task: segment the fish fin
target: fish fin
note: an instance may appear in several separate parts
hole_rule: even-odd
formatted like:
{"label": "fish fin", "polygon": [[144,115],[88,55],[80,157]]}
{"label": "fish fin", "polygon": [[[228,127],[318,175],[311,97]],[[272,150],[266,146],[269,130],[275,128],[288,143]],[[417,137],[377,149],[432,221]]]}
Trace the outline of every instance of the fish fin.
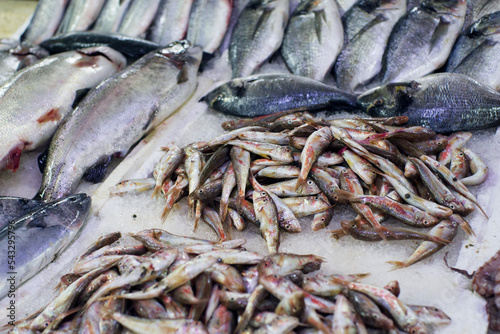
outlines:
{"label": "fish fin", "polygon": [[407,267],[408,265],[403,261],[386,261],[386,263],[393,265],[393,267],[390,271],[395,270]]}
{"label": "fish fin", "polygon": [[48,150],[49,150],[48,148],[38,156],[37,161],[38,167],[41,173],[43,173],[46,166],[47,157],[48,155]]}
{"label": "fish fin", "polygon": [[45,228],[49,225],[45,222],[45,216],[40,216],[42,217],[37,217],[29,221],[29,223],[27,223],[25,227],[29,229],[32,228]]}
{"label": "fish fin", "polygon": [[188,81],[189,79],[188,66],[184,65],[183,65],[178,74],[177,79],[177,84],[181,84]]}
{"label": "fish fin", "polygon": [[448,29],[449,30],[450,26],[450,22],[445,19],[441,17],[439,22],[434,31],[430,41],[430,48],[429,53],[431,53],[435,50],[439,50],[439,52],[442,48],[442,42],[445,41],[447,34]]}
{"label": "fish fin", "polygon": [[104,180],[107,170],[108,166],[112,159],[111,155],[97,162],[91,167],[86,171],[83,177],[87,182],[96,183],[102,182]]}
{"label": "fish fin", "polygon": [[92,88],[84,88],[76,91],[75,96],[73,103],[71,107],[73,108],[77,108],[76,107],[80,102],[87,94],[91,89]]}
{"label": "fish fin", "polygon": [[61,118],[61,116],[59,112],[61,110],[58,108],[52,108],[44,114],[37,119],[37,121],[39,124],[47,122],[56,121],[60,120]]}
{"label": "fish fin", "polygon": [[378,14],[375,18],[360,29],[350,40],[351,42],[355,40],[361,36],[367,31],[376,25],[384,22],[388,20],[388,19],[385,15],[381,14]]}
{"label": "fish fin", "polygon": [[152,107],[149,114],[148,119],[146,123],[141,130],[146,131],[148,128],[153,122],[154,121],[159,110],[158,105],[156,105]]}
{"label": "fish fin", "polygon": [[326,22],[326,15],[324,9],[320,9],[322,10],[314,11],[314,21],[315,31],[318,41],[321,41],[322,29],[322,23],[325,22]]}
{"label": "fish fin", "polygon": [[261,26],[265,24],[269,19],[274,9],[274,8],[265,7],[263,12],[258,21],[256,25],[252,35],[252,39],[255,39],[256,33],[260,30]]}
{"label": "fish fin", "polygon": [[200,73],[204,71],[206,64],[210,62],[214,57],[215,59],[215,54],[213,53],[203,52],[202,55],[202,59],[199,67],[199,71]]}

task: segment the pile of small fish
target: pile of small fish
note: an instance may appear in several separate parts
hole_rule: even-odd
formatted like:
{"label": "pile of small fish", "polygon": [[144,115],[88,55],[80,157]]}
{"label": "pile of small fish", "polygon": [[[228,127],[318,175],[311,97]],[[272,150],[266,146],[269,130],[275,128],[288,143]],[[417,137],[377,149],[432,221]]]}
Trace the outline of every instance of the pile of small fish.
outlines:
{"label": "pile of small fish", "polygon": [[[195,214],[195,228],[200,218],[213,228],[221,241],[228,239],[229,217],[235,227],[240,231],[248,221],[259,227],[270,254],[278,252],[280,231],[301,232],[301,226],[298,218],[313,215],[312,230],[316,231],[326,227],[330,223],[336,204],[348,202],[359,215],[354,221],[341,223],[342,229],[331,232],[336,237],[347,235],[366,241],[413,239],[425,240],[407,261],[393,263],[397,268],[406,267],[433,254],[453,240],[460,225],[470,236],[474,233],[466,220],[461,218],[473,212],[475,204],[482,210],[473,194],[465,186],[483,183],[487,175],[487,167],[476,154],[463,146],[473,134],[461,132],[444,137],[424,127],[404,127],[398,126],[406,121],[405,117],[369,119],[354,118],[325,120],[305,113],[280,113],[264,117],[225,122],[223,126],[228,132],[207,141],[193,143],[184,148],[172,145],[153,169],[153,178],[125,180],[110,189],[111,194],[116,195],[153,189],[153,197],[163,193],[166,203],[162,218],[168,214],[175,203],[187,195],[190,208]],[[380,224],[389,217],[418,229],[404,228]],[[420,228],[431,228],[426,234]]]}
{"label": "pile of small fish", "polygon": [[131,235],[133,243],[118,232],[101,237],[78,258],[69,273],[63,276],[59,284],[60,292],[49,304],[11,329],[10,333],[40,332],[117,333],[125,332],[142,333],[290,333],[368,333],[369,328],[385,330],[389,333],[398,333],[398,329],[410,333],[427,334],[436,327],[449,324],[450,318],[442,311],[432,306],[408,305],[398,298],[400,290],[398,281],[392,281],[383,288],[357,282],[368,274],[343,275],[309,274],[320,269],[323,259],[319,256],[278,253],[266,257],[243,249],[244,239],[216,242],[174,235],[160,229],[150,229]]}
{"label": "pile of small fish", "polygon": [[488,261],[476,271],[473,277],[472,286],[473,290],[484,298],[487,300],[486,309],[488,314],[489,328],[494,331],[500,331],[500,250]]}

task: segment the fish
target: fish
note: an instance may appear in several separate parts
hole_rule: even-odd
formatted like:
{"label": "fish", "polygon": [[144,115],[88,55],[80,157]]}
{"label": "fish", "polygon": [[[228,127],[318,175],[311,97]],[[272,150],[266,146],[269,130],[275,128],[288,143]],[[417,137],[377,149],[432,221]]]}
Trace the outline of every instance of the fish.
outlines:
{"label": "fish", "polygon": [[177,333],[175,332],[187,333],[208,334],[208,332],[200,321],[188,319],[142,319],[137,317],[125,315],[117,312],[112,314],[112,318],[119,322],[123,327],[132,331],[135,333],[148,333],[155,334]]}
{"label": "fish", "polygon": [[15,172],[19,166],[21,152],[35,149],[47,144],[64,118],[71,112],[72,106],[78,98],[79,93],[96,86],[102,81],[116,73],[125,66],[126,60],[121,54],[107,47],[96,47],[70,51],[47,57],[41,61],[19,71],[0,87],[0,107],[2,111],[0,118],[0,136],[2,144],[0,146],[0,169],[6,168]]}
{"label": "fish", "polygon": [[463,148],[464,153],[469,162],[470,168],[472,175],[468,176],[459,180],[464,185],[477,185],[483,183],[486,179],[488,175],[488,167],[480,157],[478,154],[467,148]]}
{"label": "fish", "polygon": [[132,0],[107,0],[103,6],[101,11],[95,22],[92,27],[91,31],[102,32],[106,33],[109,32],[116,33],[119,27],[123,17],[129,6]]}
{"label": "fish", "polygon": [[289,16],[289,0],[250,0],[240,15],[233,29],[228,50],[228,54],[232,72],[232,78],[246,77],[254,73],[257,68],[275,52],[276,52],[281,45],[285,29]]}
{"label": "fish", "polygon": [[59,25],[56,34],[61,34],[76,31],[84,31],[91,27],[97,18],[106,0],[71,0]]}
{"label": "fish", "polygon": [[187,32],[186,39],[195,45],[201,46],[204,52],[212,54],[216,51],[222,42],[229,24],[232,10],[233,0],[194,0],[192,3]]}
{"label": "fish", "polygon": [[52,37],[56,31],[62,19],[66,9],[66,7],[70,1],[68,0],[39,0],[27,28],[24,31],[20,37],[20,42],[27,44],[38,44],[48,38]]}
{"label": "fish", "polygon": [[[343,19],[347,40],[336,61],[334,70],[338,88],[352,92],[365,90],[364,86],[374,80],[382,68],[382,59],[393,27],[406,12],[406,1],[402,0],[376,1],[359,1],[344,14]],[[365,50],[371,50],[367,53]]]}
{"label": "fish", "polygon": [[207,103],[211,109],[226,114],[243,117],[252,117],[268,115],[283,111],[301,111],[306,110],[311,111],[328,108],[335,110],[352,110],[357,109],[356,102],[356,96],[315,80],[290,74],[261,74],[242,78],[233,79],[223,83],[212,90],[201,99]]}
{"label": "fish", "polygon": [[44,205],[44,203],[40,201],[33,200],[20,197],[8,196],[0,196],[0,237],[6,232],[11,221],[12,221],[31,212]]}
{"label": "fish", "polygon": [[125,13],[124,14],[119,26],[117,32],[124,35],[135,37],[141,37],[147,30],[155,18],[157,10],[160,4],[161,0],[133,0],[129,5]]}
{"label": "fish", "polygon": [[[85,174],[96,181],[104,177],[107,163],[112,155],[118,153],[124,156],[132,145],[181,106],[193,93],[197,86],[196,77],[201,58],[201,47],[191,47],[188,41],[179,41],[149,54],[122,71],[104,81],[85,97],[61,125],[51,141],[41,187],[36,197],[45,200],[60,197],[72,192]],[[135,97],[132,104],[129,99],[138,85],[142,87],[140,94]],[[123,121],[115,122],[118,110]],[[92,177],[87,171],[93,168],[97,173]],[[154,85],[158,80],[162,80],[162,85]],[[128,96],[127,100],[117,96]],[[96,140],[98,134],[101,140]],[[115,128],[111,129],[112,124]]]}
{"label": "fish", "polygon": [[155,18],[147,33],[147,40],[149,40],[162,45],[165,45],[174,41],[183,39],[186,35],[189,22],[190,11],[193,4],[194,0],[179,1],[173,0],[163,0],[160,4]]}
{"label": "fish", "polygon": [[[16,289],[34,276],[65,250],[66,247],[74,238],[83,225],[90,210],[91,198],[85,194],[71,195],[46,204],[31,212],[12,221],[8,226],[6,235],[0,241],[0,245],[5,252],[6,260],[2,262],[2,267],[0,289],[0,298],[4,297],[9,293],[15,293]],[[11,245],[15,241],[15,250]],[[12,281],[12,272],[16,273]]]}
{"label": "fish", "polygon": [[[424,126],[438,133],[446,133],[458,131],[470,131],[488,128],[499,124],[500,116],[499,108],[500,94],[491,88],[474,80],[463,74],[451,73],[435,73],[415,80],[397,83],[392,83],[376,87],[358,96],[358,105],[371,116],[379,117],[402,116],[408,116],[408,125],[415,125]],[[470,104],[471,99],[475,101],[474,105]]]}
{"label": "fish", "polygon": [[411,10],[396,23],[389,37],[383,57],[380,78],[382,84],[412,80],[428,74],[444,65],[459,34],[464,23],[466,8],[466,0],[434,0],[424,2]]}
{"label": "fish", "polygon": [[344,42],[344,34],[339,12],[335,1],[329,0],[307,0],[301,2],[295,9],[292,14],[287,25],[280,51],[288,68],[294,74],[322,81],[329,72],[333,65],[341,49]]}

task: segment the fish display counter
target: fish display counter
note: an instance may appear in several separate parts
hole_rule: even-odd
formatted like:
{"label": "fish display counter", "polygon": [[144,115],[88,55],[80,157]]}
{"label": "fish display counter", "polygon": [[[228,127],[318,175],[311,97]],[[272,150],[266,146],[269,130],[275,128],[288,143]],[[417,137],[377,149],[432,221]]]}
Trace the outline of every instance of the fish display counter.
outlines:
{"label": "fish display counter", "polygon": [[[435,254],[408,267],[396,269],[390,262],[402,262],[409,258],[420,245],[420,240],[400,240],[365,242],[347,235],[337,239],[332,236],[332,231],[340,231],[342,221],[353,221],[357,215],[350,205],[340,204],[333,205],[331,222],[325,228],[317,229],[312,226],[313,216],[300,218],[300,233],[280,233],[279,253],[311,254],[322,257],[321,274],[368,274],[360,282],[382,287],[397,279],[401,288],[400,299],[408,304],[435,306],[452,319],[449,324],[432,327],[429,332],[441,334],[454,333],[488,333],[488,317],[485,300],[473,290],[471,277],[466,276],[477,270],[499,250],[500,212],[497,208],[495,195],[500,189],[500,177],[496,165],[500,158],[500,152],[495,149],[500,143],[496,125],[485,129],[475,129],[464,147],[478,155],[489,169],[486,180],[481,184],[468,187],[482,210],[476,209],[465,217],[473,233],[469,234],[459,228],[453,241]],[[92,203],[88,216],[79,233],[64,251],[39,272],[0,301],[0,325],[24,319],[52,301],[59,292],[56,287],[62,276],[70,271],[80,255],[101,236],[118,231],[126,236],[148,229],[161,229],[177,235],[200,238],[217,242],[221,236],[202,220],[195,226],[187,195],[172,205],[167,215],[162,218],[166,204],[165,196],[152,196],[153,190],[117,194],[116,185],[125,180],[151,179],[155,167],[168,150],[177,147],[185,148],[194,143],[208,142],[227,132],[221,125],[241,118],[209,109],[207,94],[233,77],[229,51],[225,50],[220,56],[207,62],[198,74],[196,87],[187,93],[190,97],[166,119],[155,126],[123,157],[116,157],[109,165],[104,179],[94,183],[83,180],[70,192],[89,194]],[[0,170],[0,183],[1,195],[30,199],[40,194],[39,189],[45,178],[39,170],[39,157],[47,147],[41,147],[34,150],[23,152],[16,171]],[[227,230],[227,239],[245,239],[244,248],[249,251],[268,256],[269,250],[258,226],[248,223],[241,231],[235,228]],[[290,73],[284,60],[279,59],[258,68],[257,75]],[[319,111],[313,115],[329,120],[353,117],[352,112],[344,111],[327,112]],[[175,73],[175,83],[179,85],[190,80],[188,71],[175,66],[170,69]],[[150,105],[152,112],[141,127],[146,129],[157,110]],[[341,96],[347,103],[338,109],[348,109],[352,92]],[[100,131],[115,131],[111,125],[119,120],[114,119]],[[174,59],[173,55],[163,52],[158,58]],[[111,97],[101,109],[116,102]],[[333,78],[329,76],[325,83],[333,84]],[[92,145],[87,150],[89,157],[93,150]],[[7,261],[7,252],[2,250],[4,256]],[[30,235],[29,240],[38,241]],[[101,144],[96,140],[95,147]]]}

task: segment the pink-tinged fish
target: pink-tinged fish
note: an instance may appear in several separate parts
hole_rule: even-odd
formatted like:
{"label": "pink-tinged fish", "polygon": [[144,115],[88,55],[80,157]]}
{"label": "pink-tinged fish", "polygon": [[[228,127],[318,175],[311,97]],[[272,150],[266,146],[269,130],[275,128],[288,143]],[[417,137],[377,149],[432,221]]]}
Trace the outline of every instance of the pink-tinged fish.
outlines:
{"label": "pink-tinged fish", "polygon": [[263,157],[264,158],[270,159],[284,163],[289,163],[293,162],[293,158],[292,153],[289,147],[285,146],[263,143],[254,142],[248,141],[236,140],[232,140],[227,143],[228,145],[237,146],[250,152],[254,153]]}
{"label": "pink-tinged fish", "polygon": [[174,333],[178,332],[180,333],[203,334],[209,334],[201,322],[189,319],[144,319],[126,315],[119,313],[115,313],[111,316],[125,328],[137,333],[147,333],[156,334]]}
{"label": "pink-tinged fish", "polygon": [[233,189],[236,185],[236,181],[235,172],[233,168],[233,164],[231,162],[224,174],[222,182],[222,190],[220,198],[219,213],[222,222],[226,221],[226,214],[227,216],[229,198]]}
{"label": "pink-tinged fish", "polygon": [[441,153],[438,155],[438,160],[441,164],[446,165],[450,162],[452,150],[455,148],[462,148],[465,143],[472,137],[472,132],[456,132],[448,137],[448,143]]}
{"label": "pink-tinged fish", "polygon": [[468,162],[464,153],[461,149],[455,148],[456,149],[452,149],[451,157],[450,168],[449,168],[452,174],[460,180],[461,179],[467,176],[469,171],[469,166]]}
{"label": "pink-tinged fish", "polygon": [[481,184],[486,180],[488,173],[488,168],[481,158],[475,153],[469,149],[463,147],[463,151],[467,158],[469,162],[470,170],[472,175],[471,175],[460,180],[464,185],[477,185]]}
{"label": "pink-tinged fish", "polygon": [[235,174],[236,182],[238,189],[238,203],[241,203],[245,197],[246,185],[248,181],[250,166],[251,161],[250,152],[244,149],[237,146],[232,146],[230,151],[230,155]]}

